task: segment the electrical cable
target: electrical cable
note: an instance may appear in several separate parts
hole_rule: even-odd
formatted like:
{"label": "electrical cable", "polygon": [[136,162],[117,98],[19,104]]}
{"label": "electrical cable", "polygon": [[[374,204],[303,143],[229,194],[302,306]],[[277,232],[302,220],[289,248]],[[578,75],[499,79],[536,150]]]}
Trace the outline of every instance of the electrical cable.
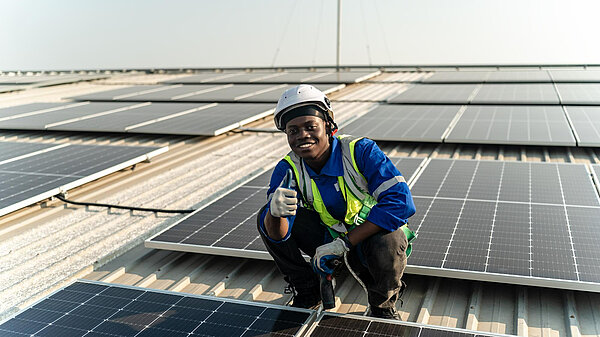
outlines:
{"label": "electrical cable", "polygon": [[367,22],[365,16],[365,12],[362,5],[362,1],[359,1],[360,9],[361,14],[363,23],[364,30],[364,34],[366,41],[366,50],[368,59],[368,63],[371,67],[372,63],[370,47],[369,36],[367,26]]}
{"label": "electrical cable", "polygon": [[317,20],[317,25],[315,43],[313,52],[312,65],[316,65],[316,57],[318,48],[318,44],[320,33],[321,24],[323,9],[324,1],[320,1],[320,7],[319,14]]}
{"label": "electrical cable", "polygon": [[[348,252],[343,253],[344,262],[345,264],[348,269],[352,275],[359,284],[363,289],[367,298],[368,298],[368,292],[366,286],[362,281],[357,275],[351,267],[348,261],[348,260],[347,256]],[[370,305],[368,302],[367,304],[367,308],[365,312],[366,315],[369,311],[370,309]]]}
{"label": "electrical cable", "polygon": [[121,209],[143,211],[147,212],[164,213],[190,213],[196,211],[192,209],[182,210],[172,210],[152,208],[146,208],[130,206],[126,206],[109,204],[100,203],[82,202],[70,200],[66,199],[63,194],[59,194],[54,197],[64,202],[76,205],[87,206],[95,206],[112,208]]}
{"label": "electrical cable", "polygon": [[298,2],[297,0],[293,2],[293,5],[288,18],[285,23],[284,29],[278,44],[271,64],[271,68],[274,68],[279,52],[287,33],[288,28],[292,18],[295,11],[296,6]]}
{"label": "electrical cable", "polygon": [[391,66],[392,62],[392,59],[391,54],[389,48],[389,46],[385,32],[385,31],[382,26],[382,23],[377,4],[377,1],[373,1],[372,3],[374,6],[376,12],[377,18],[377,22],[379,26],[381,33],[382,38],[383,36],[384,44],[389,59],[389,63]]}

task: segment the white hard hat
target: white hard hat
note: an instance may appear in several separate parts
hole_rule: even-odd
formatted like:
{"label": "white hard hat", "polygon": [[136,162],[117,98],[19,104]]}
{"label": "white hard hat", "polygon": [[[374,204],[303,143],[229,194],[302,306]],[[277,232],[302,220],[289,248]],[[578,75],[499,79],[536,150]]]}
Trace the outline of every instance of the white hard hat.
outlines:
{"label": "white hard hat", "polygon": [[281,131],[285,130],[285,125],[283,125],[283,116],[289,111],[295,108],[303,106],[312,105],[316,106],[323,111],[327,119],[330,119],[333,123],[333,112],[331,109],[331,104],[329,100],[323,92],[311,85],[301,84],[285,91],[280,98],[274,113],[274,119],[276,127]]}

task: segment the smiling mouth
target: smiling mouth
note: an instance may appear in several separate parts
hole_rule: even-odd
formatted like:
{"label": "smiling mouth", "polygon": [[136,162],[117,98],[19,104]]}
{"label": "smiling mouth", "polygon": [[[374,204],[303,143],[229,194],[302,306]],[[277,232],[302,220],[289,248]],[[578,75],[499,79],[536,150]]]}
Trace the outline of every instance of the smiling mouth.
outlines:
{"label": "smiling mouth", "polygon": [[304,143],[299,145],[298,144],[297,148],[302,149],[308,149],[314,145],[314,143]]}

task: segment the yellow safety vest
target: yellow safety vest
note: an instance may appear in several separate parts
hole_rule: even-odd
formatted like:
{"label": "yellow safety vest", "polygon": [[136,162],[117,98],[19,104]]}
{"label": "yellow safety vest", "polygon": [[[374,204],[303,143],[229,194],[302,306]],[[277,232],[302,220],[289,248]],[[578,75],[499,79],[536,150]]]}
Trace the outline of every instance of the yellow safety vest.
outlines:
{"label": "yellow safety vest", "polygon": [[[340,142],[343,160],[343,176],[338,176],[338,183],[343,196],[346,201],[346,213],[343,221],[345,226],[340,226],[340,221],[334,218],[327,210],[316,183],[310,177],[303,160],[293,152],[288,153],[283,159],[292,167],[296,181],[304,199],[305,206],[315,210],[319,215],[321,220],[327,227],[334,238],[351,230],[363,222],[371,208],[377,203],[376,199],[379,194],[399,182],[406,182],[402,176],[395,177],[381,184],[374,192],[374,196],[370,196],[366,178],[360,172],[356,163],[354,150],[356,142],[363,138],[344,135],[336,136]],[[405,224],[401,228],[410,242],[416,237]],[[407,257],[410,253],[409,247],[407,248]]]}

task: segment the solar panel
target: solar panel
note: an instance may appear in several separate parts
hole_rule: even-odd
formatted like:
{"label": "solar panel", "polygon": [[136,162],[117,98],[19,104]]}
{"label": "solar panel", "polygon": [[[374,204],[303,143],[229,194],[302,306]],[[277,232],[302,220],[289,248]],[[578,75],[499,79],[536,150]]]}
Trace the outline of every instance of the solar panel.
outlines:
{"label": "solar panel", "polygon": [[146,92],[163,88],[165,87],[161,85],[140,85],[138,86],[134,86],[104,91],[77,96],[71,98],[75,100],[84,101],[110,101],[116,99],[114,98],[123,97],[134,96]]}
{"label": "solar panel", "polygon": [[560,95],[560,99],[562,104],[587,105],[596,105],[600,104],[600,84],[589,84],[591,83],[584,84],[578,83],[580,84],[556,84],[556,87]]}
{"label": "solar panel", "polygon": [[592,166],[591,164],[592,170],[595,175],[594,179],[599,189],[600,189],[600,165],[598,164],[593,164]]}
{"label": "solar panel", "polygon": [[490,72],[486,71],[445,71],[443,72],[436,72],[431,76],[427,78],[422,80],[422,82],[427,83],[484,83],[488,77]]}
{"label": "solar panel", "polygon": [[471,102],[473,104],[559,104],[559,98],[553,84],[483,84]]}
{"label": "solar panel", "polygon": [[600,70],[550,70],[550,74],[554,82],[569,82],[573,83],[596,82],[600,82]]}
{"label": "solar panel", "polygon": [[243,72],[241,73],[236,73],[222,74],[219,76],[214,76],[211,78],[187,78],[177,79],[169,81],[169,83],[179,83],[190,84],[209,83],[230,84],[234,83],[239,84],[245,84],[257,82],[260,82],[261,79],[268,79],[272,77],[277,77],[283,73],[267,72]]}
{"label": "solar panel", "polygon": [[577,142],[578,146],[600,146],[600,107],[590,107],[566,106],[564,108],[568,115],[577,138]]}
{"label": "solar panel", "polygon": [[135,103],[95,102],[94,104],[84,103],[69,105],[65,105],[59,108],[42,110],[37,113],[33,113],[20,117],[16,117],[9,119],[0,121],[0,128],[5,129],[36,130],[44,130],[54,125],[81,119],[87,119],[96,116],[111,114],[136,106],[141,105]]}
{"label": "solar panel", "polygon": [[458,104],[464,104],[469,103],[471,97],[478,85],[472,84],[455,84],[451,85],[431,84],[417,84],[394,97],[388,99],[388,103],[417,103],[428,104],[435,103]]}
{"label": "solar panel", "polygon": [[170,80],[159,82],[166,84],[200,84],[209,82],[216,83],[219,79],[224,78],[228,78],[235,77],[239,75],[244,74],[239,72],[227,73],[221,73],[212,72],[208,73],[201,73],[182,77]]}
{"label": "solar panel", "polygon": [[5,85],[9,84],[22,85],[32,85],[37,87],[50,85],[63,84],[96,79],[100,79],[108,77],[107,75],[91,74],[59,74],[57,75],[30,75],[8,76],[0,76],[0,84]]}
{"label": "solar panel", "polygon": [[413,141],[442,142],[442,137],[459,110],[461,106],[427,105],[379,105],[373,110],[353,121],[349,124],[341,128],[344,133],[353,134],[360,134],[375,140],[390,141]]}
{"label": "solar panel", "polygon": [[81,120],[73,120],[69,123],[61,122],[47,128],[49,130],[65,131],[108,132],[137,132],[132,126],[139,125],[147,125],[157,120],[177,116],[195,111],[207,107],[207,103],[146,103],[142,104],[130,103],[105,103],[95,102],[91,105],[104,104],[109,104],[108,111],[110,111],[110,105],[121,105],[126,104],[132,108],[109,114],[102,115],[92,118]]}
{"label": "solar panel", "polygon": [[33,335],[38,336],[120,336],[126,337],[176,336],[294,336],[302,334],[315,312],[310,310],[203,296],[186,294],[96,282],[78,281],[60,290],[11,318],[0,324],[0,335],[5,336]]}
{"label": "solar panel", "polygon": [[197,95],[206,92],[219,90],[225,87],[221,85],[173,85],[171,86],[166,86],[160,87],[161,90],[150,91],[132,96],[124,97],[120,96],[117,100],[153,101],[155,102],[160,101],[168,101],[168,102],[180,100],[186,97]]}
{"label": "solar panel", "polygon": [[442,276],[593,291],[600,291],[600,259],[591,248],[591,242],[600,239],[600,234],[593,231],[594,221],[600,214],[600,201],[584,164],[455,160],[433,159],[427,164],[411,189],[418,212],[410,220],[419,237],[408,264],[412,272]]}
{"label": "solar panel", "polygon": [[500,83],[521,82],[530,82],[534,83],[553,82],[547,70],[529,71],[504,71],[496,71],[490,72],[490,74],[486,81],[487,83],[502,82]]}
{"label": "solar panel", "polygon": [[152,123],[133,125],[128,128],[126,132],[145,133],[172,134],[214,136],[224,133],[256,120],[271,115],[274,108],[273,104],[237,103],[219,103],[210,105],[204,109],[200,109],[191,113],[181,115],[174,118],[170,118],[156,121]]}
{"label": "solar panel", "polygon": [[[243,257],[261,259],[270,259],[270,255],[266,251],[256,229],[256,218],[259,210],[266,202],[265,198],[272,171],[269,170],[225,195],[212,203],[197,211],[166,229],[145,242],[145,247],[152,248]],[[392,157],[391,159],[409,181],[424,159],[420,158],[412,158]]]}
{"label": "solar panel", "polygon": [[0,164],[6,161],[13,161],[23,156],[30,155],[37,152],[49,149],[56,146],[56,144],[36,143],[30,143],[8,142],[0,142]]}
{"label": "solar panel", "polygon": [[211,136],[218,135],[272,114],[274,104],[236,103],[200,103],[100,102],[79,102],[60,105],[45,109],[48,105],[24,106],[13,107],[13,116],[0,118],[0,128],[9,129],[49,130],[64,131],[147,133],[166,134]]}
{"label": "solar panel", "polygon": [[427,325],[414,323],[363,317],[351,315],[341,315],[327,312],[322,314],[315,327],[311,330],[307,336],[314,337],[382,337],[388,336],[411,337],[464,337],[487,336],[502,336],[462,329]]}
{"label": "solar panel", "polygon": [[367,71],[363,72],[357,71],[352,72],[333,72],[325,76],[316,78],[310,78],[303,81],[309,83],[315,84],[336,83],[346,83],[350,84],[353,83],[357,83],[371,78],[381,73],[379,72]]}
{"label": "solar panel", "polygon": [[560,106],[474,106],[470,105],[465,110],[444,141],[448,142],[469,143],[516,144],[566,146],[575,146],[576,142],[563,110]]}
{"label": "solar panel", "polygon": [[32,103],[28,104],[10,107],[0,109],[0,121],[7,119],[11,117],[22,115],[42,110],[50,109],[65,106],[65,103]]}
{"label": "solar panel", "polygon": [[0,216],[48,198],[62,191],[66,191],[124,168],[166,151],[168,148],[144,147],[111,146],[73,145],[67,143],[63,144],[55,144],[49,148],[29,148],[32,152],[5,159],[0,162],[0,178],[3,183],[0,189]]}

